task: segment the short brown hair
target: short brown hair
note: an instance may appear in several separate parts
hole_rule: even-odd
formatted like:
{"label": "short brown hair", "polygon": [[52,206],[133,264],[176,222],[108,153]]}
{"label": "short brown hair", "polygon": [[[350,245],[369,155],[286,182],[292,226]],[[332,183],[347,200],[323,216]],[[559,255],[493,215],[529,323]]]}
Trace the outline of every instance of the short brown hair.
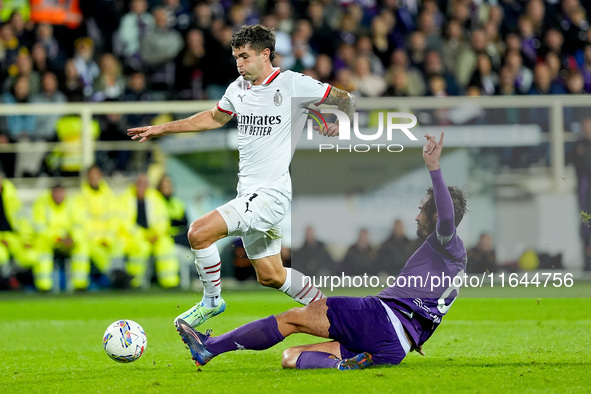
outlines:
{"label": "short brown hair", "polygon": [[259,24],[256,25],[244,26],[238,31],[233,34],[230,43],[232,48],[239,48],[248,45],[254,50],[259,53],[266,48],[270,50],[269,60],[273,61],[275,57],[275,33],[269,28]]}

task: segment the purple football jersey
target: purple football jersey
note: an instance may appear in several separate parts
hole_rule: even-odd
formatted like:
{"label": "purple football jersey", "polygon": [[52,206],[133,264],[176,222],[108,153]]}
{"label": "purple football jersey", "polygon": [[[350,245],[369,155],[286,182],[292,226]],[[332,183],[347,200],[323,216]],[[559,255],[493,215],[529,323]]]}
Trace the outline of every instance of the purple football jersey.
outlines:
{"label": "purple football jersey", "polygon": [[[434,194],[438,215],[437,231],[430,234],[426,240],[409,259],[397,277],[394,285],[383,290],[377,296],[393,309],[412,338],[415,345],[421,345],[431,336],[454,301],[458,294],[462,283],[466,265],[467,255],[463,242],[456,234],[453,218],[453,204],[447,187],[443,181],[440,170],[431,172]],[[449,232],[447,236],[438,233],[444,229]],[[449,227],[440,226],[440,221]]]}

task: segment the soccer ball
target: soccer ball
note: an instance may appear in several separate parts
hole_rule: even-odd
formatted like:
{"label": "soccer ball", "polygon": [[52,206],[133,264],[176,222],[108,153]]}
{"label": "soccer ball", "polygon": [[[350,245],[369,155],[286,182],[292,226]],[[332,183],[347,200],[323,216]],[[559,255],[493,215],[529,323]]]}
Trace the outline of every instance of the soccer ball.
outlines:
{"label": "soccer ball", "polygon": [[106,330],[103,337],[103,346],[106,353],[115,361],[123,363],[128,363],[137,360],[143,353],[147,345],[147,337],[142,327],[137,323],[131,320],[118,320],[111,324]]}

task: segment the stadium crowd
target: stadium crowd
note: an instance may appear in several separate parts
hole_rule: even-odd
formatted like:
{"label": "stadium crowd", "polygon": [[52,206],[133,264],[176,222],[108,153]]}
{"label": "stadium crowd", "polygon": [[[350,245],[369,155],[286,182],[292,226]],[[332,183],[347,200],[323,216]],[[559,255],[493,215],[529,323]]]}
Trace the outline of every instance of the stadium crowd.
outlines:
{"label": "stadium crowd", "polygon": [[[591,93],[591,2],[575,0],[289,0],[105,0],[56,2],[40,0],[3,0],[0,12],[0,90],[2,103],[41,103],[220,99],[229,83],[238,77],[229,42],[232,33],[245,24],[261,23],[274,29],[277,37],[275,66],[305,73],[362,97],[534,95]],[[73,276],[80,278],[74,288],[88,288],[89,260],[100,275],[119,267],[117,261],[128,260],[121,279],[141,287],[148,255],[160,256],[156,268],[165,287],[174,287],[178,276],[178,262],[168,258],[170,245],[158,246],[156,234],[139,223],[140,218],[127,218],[127,230],[122,215],[108,214],[118,220],[122,236],[79,242],[73,229],[66,241],[53,235],[43,242],[24,237],[19,248],[8,250],[7,229],[16,230],[10,197],[0,217],[0,270],[11,256],[25,268],[56,251],[70,253]],[[0,144],[24,141],[65,141],[80,131],[80,118],[66,115],[12,115],[0,119]],[[126,115],[104,115],[93,122],[94,137],[104,140],[124,140],[126,128],[148,124],[153,116]],[[52,175],[76,174],[80,169],[49,156],[28,174],[34,176],[44,171]],[[129,152],[119,152],[100,162],[109,175],[115,171],[126,172]],[[126,249],[127,240],[139,225],[147,245],[135,255]],[[37,288],[48,290],[46,264],[38,263],[33,271]],[[5,179],[14,176],[14,158],[3,152],[1,159]],[[137,184],[117,204],[137,205]],[[502,122],[516,122],[514,111],[506,110]],[[365,235],[360,234],[359,250],[352,248],[349,254],[362,253]],[[3,179],[3,197],[15,190]],[[87,182],[77,198],[94,190]],[[567,115],[583,122],[583,113]],[[177,271],[167,285],[166,272]],[[41,198],[54,198],[55,187]],[[31,225],[23,234],[35,234]],[[42,207],[32,212],[42,216]],[[116,238],[118,245],[107,245]],[[84,210],[73,202],[74,209]],[[81,219],[76,213],[70,219]]]}

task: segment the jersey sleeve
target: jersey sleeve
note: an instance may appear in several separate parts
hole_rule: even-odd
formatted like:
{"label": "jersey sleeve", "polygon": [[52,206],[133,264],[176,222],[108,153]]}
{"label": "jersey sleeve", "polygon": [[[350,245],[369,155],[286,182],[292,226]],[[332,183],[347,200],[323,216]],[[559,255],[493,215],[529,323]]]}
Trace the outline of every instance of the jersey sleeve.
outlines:
{"label": "jersey sleeve", "polygon": [[451,196],[442,176],[441,169],[430,171],[430,174],[433,186],[433,195],[435,202],[437,213],[437,221],[436,230],[438,239],[442,244],[450,241],[455,233],[454,212],[453,202]]}
{"label": "jersey sleeve", "polygon": [[311,104],[320,105],[326,100],[332,88],[330,84],[321,82],[307,75],[299,73],[294,73],[294,79],[293,81],[295,97],[310,98],[307,104]]}
{"label": "jersey sleeve", "polygon": [[235,109],[230,99],[233,88],[233,84],[226,89],[226,90],[223,96],[218,102],[216,106],[219,111],[226,113],[232,116],[235,116]]}

